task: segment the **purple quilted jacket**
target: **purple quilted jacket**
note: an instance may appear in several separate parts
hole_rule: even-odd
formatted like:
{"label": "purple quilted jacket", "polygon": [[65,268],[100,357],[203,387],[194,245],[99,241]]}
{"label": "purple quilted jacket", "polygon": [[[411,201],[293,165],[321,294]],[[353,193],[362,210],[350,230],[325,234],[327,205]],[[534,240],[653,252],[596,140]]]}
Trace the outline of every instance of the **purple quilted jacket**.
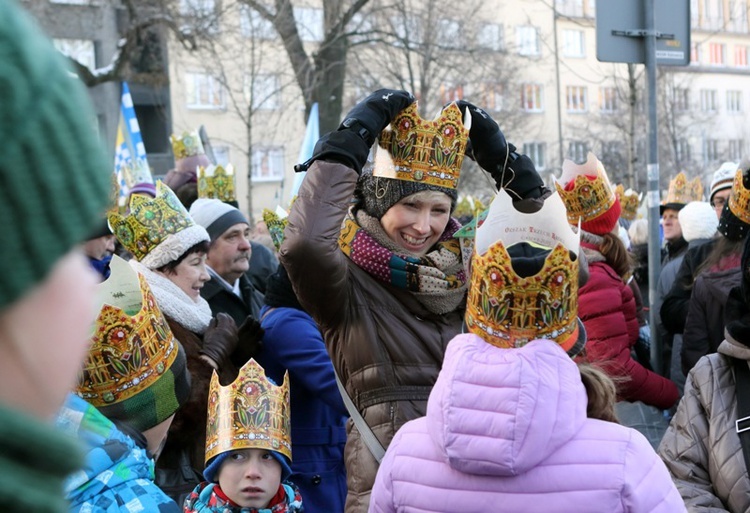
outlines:
{"label": "purple quilted jacket", "polygon": [[396,434],[379,469],[369,508],[370,513],[405,512],[568,512],[683,512],[685,507],[664,465],[644,437],[634,430],[616,424],[586,418],[587,396],[576,365],[556,343],[544,340],[535,341],[520,349],[501,349],[491,346],[474,334],[456,336],[448,346],[442,370],[428,401],[427,416],[407,423]]}

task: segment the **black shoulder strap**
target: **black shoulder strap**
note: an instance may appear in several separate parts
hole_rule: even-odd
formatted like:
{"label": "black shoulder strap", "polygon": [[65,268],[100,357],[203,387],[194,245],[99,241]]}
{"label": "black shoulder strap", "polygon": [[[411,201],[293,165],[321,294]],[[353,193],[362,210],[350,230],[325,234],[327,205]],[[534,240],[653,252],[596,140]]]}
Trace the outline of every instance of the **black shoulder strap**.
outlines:
{"label": "black shoulder strap", "polygon": [[746,469],[750,469],[750,368],[747,361],[735,358],[732,358],[735,371],[735,382],[738,408],[736,424],[736,431],[740,440],[746,465]]}

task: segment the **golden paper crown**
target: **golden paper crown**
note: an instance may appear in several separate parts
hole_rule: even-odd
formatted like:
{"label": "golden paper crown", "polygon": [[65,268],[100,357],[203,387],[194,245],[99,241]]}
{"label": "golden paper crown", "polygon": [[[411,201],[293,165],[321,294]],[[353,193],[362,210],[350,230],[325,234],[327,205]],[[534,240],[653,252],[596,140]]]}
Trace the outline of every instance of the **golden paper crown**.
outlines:
{"label": "golden paper crown", "polygon": [[[567,159],[563,162],[561,178],[555,182],[556,188],[565,204],[567,211],[567,217],[570,224],[577,224],[579,220],[583,223],[593,220],[608,211],[616,201],[616,196],[602,164],[593,153],[589,152],[585,163],[581,165]],[[571,182],[575,185],[570,190],[566,190]]]}
{"label": "golden paper crown", "polygon": [[180,136],[172,135],[170,137],[172,145],[174,157],[176,159],[180,159],[192,156],[205,154],[202,142],[198,131],[193,131],[189,132],[185,131]]}
{"label": "golden paper crown", "polygon": [[216,199],[226,202],[235,201],[235,175],[234,168],[230,163],[225,167],[219,165],[199,166],[198,171],[197,186],[199,198]]}
{"label": "golden paper crown", "polygon": [[736,171],[729,199],[729,208],[734,215],[746,224],[750,224],[750,191],[744,187],[743,176],[743,168],[741,168]]}
{"label": "golden paper crown", "polygon": [[621,217],[627,220],[634,220],[637,215],[637,211],[641,201],[642,195],[630,189],[625,190],[623,184],[618,184],[615,189],[615,194],[622,206]]}
{"label": "golden paper crown", "polygon": [[422,183],[453,189],[457,187],[471,122],[468,113],[466,123],[462,122],[463,114],[454,102],[443,110],[435,120],[429,121],[422,119],[417,112],[417,102],[414,102],[398,114],[387,128],[379,136],[379,147],[376,152],[373,175],[378,176]]}
{"label": "golden paper crown", "polygon": [[[569,254],[578,254],[579,238],[568,223],[563,202],[556,192],[547,198],[541,210],[532,214],[519,213],[513,206],[511,197],[501,188],[490,207],[488,216],[477,230],[465,319],[468,329],[492,345],[505,348],[520,347],[535,339],[544,338],[556,341],[568,352],[578,342],[579,328],[577,316],[579,262]],[[550,251],[546,256],[542,269],[533,276],[521,277],[516,273],[506,248],[522,242]]]}
{"label": "golden paper crown", "polygon": [[269,209],[264,209],[262,213],[263,219],[273,243],[278,251],[284,239],[284,232],[288,222],[288,214],[278,206],[276,212],[272,211]]}
{"label": "golden paper crown", "polygon": [[254,359],[250,359],[240,370],[237,379],[229,386],[221,386],[216,371],[212,377],[209,391],[205,459],[206,463],[219,454],[232,450],[254,448],[277,451],[291,460],[291,434],[288,371],[281,386],[276,386],[266,376],[264,370]]}
{"label": "golden paper crown", "polygon": [[[159,181],[156,187],[158,195],[154,198],[142,195],[134,195],[130,197],[129,211],[125,216],[117,212],[109,212],[108,219],[110,228],[122,245],[139,261],[150,268],[157,268],[179,257],[188,249],[200,241],[209,239],[205,229],[196,224],[185,208],[169,187]],[[180,234],[179,239],[174,238],[171,246],[164,251],[157,252],[153,250],[176,234]]]}
{"label": "golden paper crown", "polygon": [[121,258],[114,256],[111,262],[111,276],[97,288],[97,299],[101,306],[91,339],[92,343],[81,373],[76,393],[94,406],[105,406],[121,402],[152,386],[172,364],[177,356],[178,346],[166,321],[161,313],[145,279]]}
{"label": "golden paper crown", "polygon": [[154,182],[148,163],[145,159],[134,159],[121,165],[121,172],[125,182],[128,191],[138,184],[145,183],[149,183],[153,184]]}
{"label": "golden paper crown", "polygon": [[684,172],[680,172],[674,179],[670,181],[667,197],[662,203],[663,206],[672,203],[681,204],[685,205],[693,201],[701,201],[703,197],[703,186],[699,177],[695,177],[692,181],[688,182],[687,178]]}

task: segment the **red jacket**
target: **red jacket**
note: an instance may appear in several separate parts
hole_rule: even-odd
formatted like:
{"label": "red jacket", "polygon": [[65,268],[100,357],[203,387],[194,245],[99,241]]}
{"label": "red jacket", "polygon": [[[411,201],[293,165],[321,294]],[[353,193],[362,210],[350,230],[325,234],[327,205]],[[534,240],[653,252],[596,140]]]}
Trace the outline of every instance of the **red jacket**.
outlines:
{"label": "red jacket", "polygon": [[588,281],[579,291],[579,316],[585,326],[587,337],[583,360],[596,365],[613,377],[618,387],[618,399],[630,401],[638,401],[664,409],[671,408],[678,399],[678,390],[673,382],[645,368],[632,358],[631,351],[638,338],[639,329],[633,292],[622,280],[609,265],[601,261],[589,263],[590,276]]}

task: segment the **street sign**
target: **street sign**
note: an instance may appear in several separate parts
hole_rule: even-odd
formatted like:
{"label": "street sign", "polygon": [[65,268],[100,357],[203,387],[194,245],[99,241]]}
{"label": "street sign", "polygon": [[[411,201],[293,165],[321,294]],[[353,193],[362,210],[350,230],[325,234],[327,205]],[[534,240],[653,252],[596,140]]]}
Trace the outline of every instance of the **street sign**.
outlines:
{"label": "street sign", "polygon": [[[605,62],[645,63],[645,36],[649,34],[645,29],[645,9],[643,0],[596,0],[596,26],[597,60]],[[655,52],[657,65],[687,66],[690,62],[690,0],[654,0],[654,9],[656,44]]]}

